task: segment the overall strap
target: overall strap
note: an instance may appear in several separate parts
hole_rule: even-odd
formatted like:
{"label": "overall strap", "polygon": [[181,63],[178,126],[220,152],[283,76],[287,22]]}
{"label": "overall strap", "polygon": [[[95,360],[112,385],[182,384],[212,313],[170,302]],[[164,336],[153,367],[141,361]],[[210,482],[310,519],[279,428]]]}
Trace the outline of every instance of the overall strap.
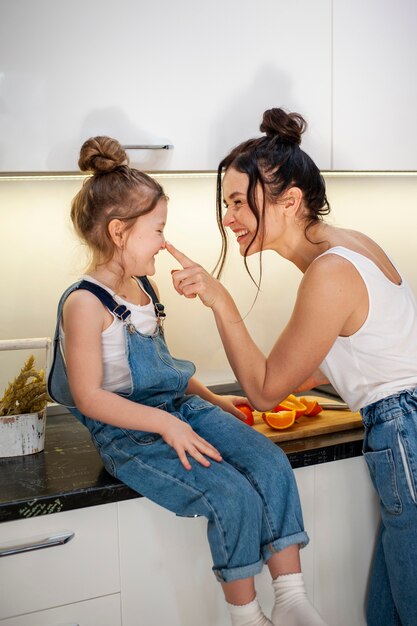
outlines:
{"label": "overall strap", "polygon": [[76,289],[81,289],[89,291],[99,299],[105,307],[109,309],[118,319],[124,321],[131,315],[131,311],[124,305],[117,303],[116,301],[107,290],[87,280],[83,280],[77,285]]}
{"label": "overall strap", "polygon": [[145,290],[151,298],[153,302],[156,315],[159,323],[163,321],[166,316],[164,309],[164,305],[159,302],[157,295],[151,284],[149,280],[146,276],[140,276],[138,277],[142,284]]}
{"label": "overall strap", "polygon": [[[89,291],[95,295],[116,317],[123,321],[124,321],[131,315],[131,311],[124,305],[117,303],[107,290],[87,280],[82,280],[75,289],[84,289]],[[149,280],[146,276],[138,276],[146,292],[151,298],[153,302],[156,316],[159,324],[161,323],[166,316],[163,305],[158,300],[156,293]]]}

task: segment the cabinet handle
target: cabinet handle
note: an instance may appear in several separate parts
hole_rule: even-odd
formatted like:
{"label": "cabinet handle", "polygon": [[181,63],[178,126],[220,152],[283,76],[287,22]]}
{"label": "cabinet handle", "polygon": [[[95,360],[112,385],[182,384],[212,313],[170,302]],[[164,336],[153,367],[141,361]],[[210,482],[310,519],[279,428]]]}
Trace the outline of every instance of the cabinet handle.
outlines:
{"label": "cabinet handle", "polygon": [[144,144],[140,144],[136,145],[123,145],[122,147],[123,149],[138,150],[169,150],[174,149],[174,146],[170,144],[156,144],[152,145]]}
{"label": "cabinet handle", "polygon": [[59,534],[37,540],[33,540],[26,543],[9,546],[0,546],[0,557],[46,548],[65,544],[75,536],[75,532],[70,531]]}

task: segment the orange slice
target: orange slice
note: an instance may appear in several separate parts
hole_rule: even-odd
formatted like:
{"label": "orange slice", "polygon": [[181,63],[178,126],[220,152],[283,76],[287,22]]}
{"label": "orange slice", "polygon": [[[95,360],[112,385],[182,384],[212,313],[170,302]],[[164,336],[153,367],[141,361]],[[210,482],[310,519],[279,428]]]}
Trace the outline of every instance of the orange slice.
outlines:
{"label": "orange slice", "polygon": [[287,410],[276,412],[262,412],[262,418],[265,423],[272,428],[279,430],[288,428],[294,424],[296,417],[296,410],[295,409],[291,410]]}
{"label": "orange slice", "polygon": [[306,405],[304,401],[306,399],[299,399],[294,394],[290,394],[275,407],[274,408],[274,412],[278,412],[296,410],[296,415],[295,419],[297,419],[301,416],[305,414],[306,410]]}
{"label": "orange slice", "polygon": [[323,408],[321,406],[317,401],[313,400],[307,400],[309,399],[303,397],[301,400],[305,405],[306,409],[304,414],[309,417],[311,417],[315,416],[321,412],[322,412]]}

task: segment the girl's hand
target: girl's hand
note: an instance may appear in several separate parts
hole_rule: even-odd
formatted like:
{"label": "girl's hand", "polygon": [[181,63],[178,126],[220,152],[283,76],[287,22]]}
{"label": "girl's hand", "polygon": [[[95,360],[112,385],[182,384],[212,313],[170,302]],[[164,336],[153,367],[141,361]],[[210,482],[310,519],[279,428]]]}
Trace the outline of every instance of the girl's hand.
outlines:
{"label": "girl's hand", "polygon": [[200,265],[194,262],[167,241],[165,246],[168,251],[181,265],[183,270],[172,270],[172,278],[174,287],[179,294],[189,298],[199,297],[205,306],[212,308],[225,290],[223,286],[214,278]]}
{"label": "girl's hand", "polygon": [[244,416],[240,410],[235,407],[241,405],[248,405],[253,410],[247,398],[245,397],[230,395],[218,395],[216,394],[215,398],[211,400],[212,403],[217,405],[225,411],[230,413],[241,420],[243,420]]}
{"label": "girl's hand", "polygon": [[210,467],[210,462],[203,454],[208,456],[214,460],[220,462],[222,458],[218,450],[194,431],[190,425],[171,415],[171,419],[167,419],[163,431],[160,433],[165,442],[173,448],[177,453],[179,458],[185,469],[189,470],[193,469],[188,461],[187,454],[191,456],[202,465],[206,467]]}

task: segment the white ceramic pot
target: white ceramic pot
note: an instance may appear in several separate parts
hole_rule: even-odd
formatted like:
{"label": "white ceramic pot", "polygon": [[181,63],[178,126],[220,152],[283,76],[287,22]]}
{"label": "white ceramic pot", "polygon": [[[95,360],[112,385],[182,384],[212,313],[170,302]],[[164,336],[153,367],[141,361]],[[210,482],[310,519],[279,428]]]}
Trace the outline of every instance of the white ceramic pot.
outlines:
{"label": "white ceramic pot", "polygon": [[33,454],[44,450],[46,415],[46,408],[38,413],[22,414],[10,416],[0,416],[0,457],[9,457]]}

